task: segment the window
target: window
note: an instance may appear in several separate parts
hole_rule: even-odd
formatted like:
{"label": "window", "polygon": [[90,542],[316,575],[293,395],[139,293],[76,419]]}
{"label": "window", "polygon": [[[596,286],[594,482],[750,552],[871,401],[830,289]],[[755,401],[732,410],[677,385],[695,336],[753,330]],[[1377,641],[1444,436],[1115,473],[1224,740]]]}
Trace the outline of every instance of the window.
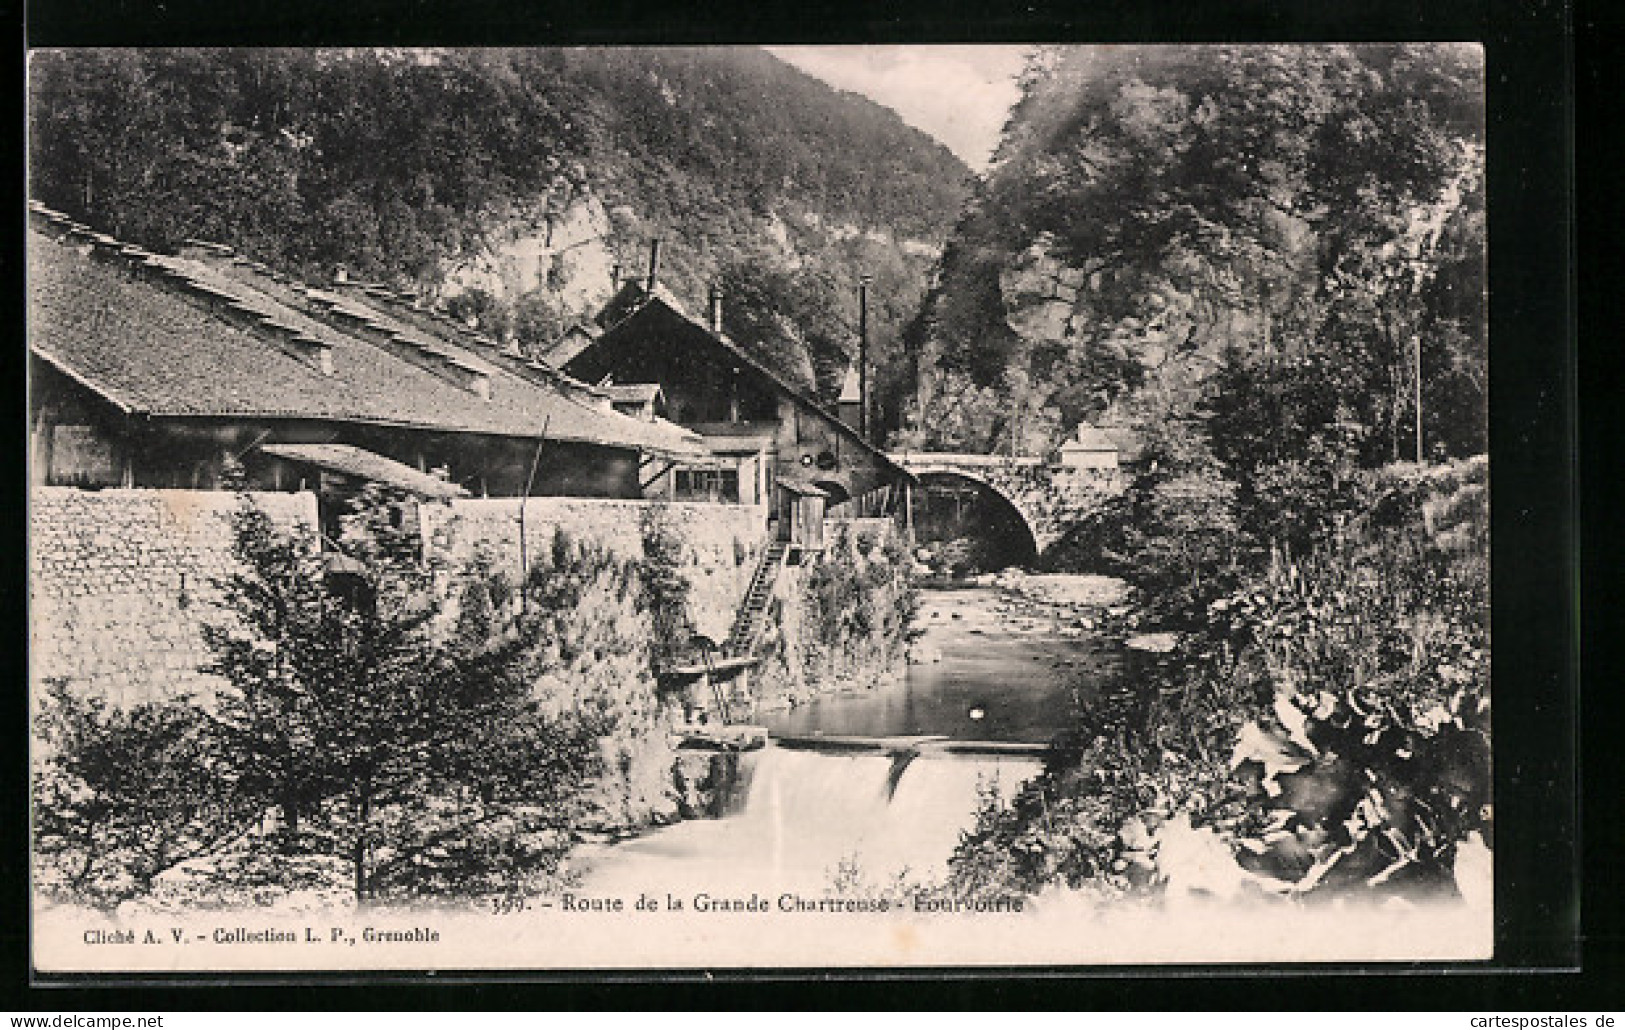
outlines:
{"label": "window", "polygon": [[737,469],[678,469],[675,474],[675,493],[678,500],[705,501],[721,503],[739,503],[739,473]]}

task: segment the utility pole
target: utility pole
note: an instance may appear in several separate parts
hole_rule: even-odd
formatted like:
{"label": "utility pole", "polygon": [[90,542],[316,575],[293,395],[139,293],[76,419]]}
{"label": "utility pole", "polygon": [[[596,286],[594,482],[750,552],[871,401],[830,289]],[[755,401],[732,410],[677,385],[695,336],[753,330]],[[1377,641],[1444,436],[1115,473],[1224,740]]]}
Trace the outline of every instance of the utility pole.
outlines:
{"label": "utility pole", "polygon": [[1414,391],[1415,447],[1416,461],[1419,466],[1424,462],[1422,393],[1422,336],[1418,332],[1415,336],[1414,358]]}
{"label": "utility pole", "polygon": [[870,415],[868,339],[868,289],[873,277],[864,273],[859,280],[859,391],[860,399],[859,422],[859,434],[865,442],[870,442]]}

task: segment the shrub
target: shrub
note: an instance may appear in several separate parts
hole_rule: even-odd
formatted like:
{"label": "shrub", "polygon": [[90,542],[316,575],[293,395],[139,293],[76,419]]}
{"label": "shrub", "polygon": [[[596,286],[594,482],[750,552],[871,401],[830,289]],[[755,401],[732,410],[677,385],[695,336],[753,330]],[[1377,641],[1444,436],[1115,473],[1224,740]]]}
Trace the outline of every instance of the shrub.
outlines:
{"label": "shrub", "polygon": [[1186,819],[1236,855],[1239,874],[1284,895],[1448,891],[1458,847],[1472,835],[1493,841],[1489,756],[1487,510],[1482,461],[1447,468],[1362,475],[1358,490],[1378,501],[1346,519],[1295,555],[1281,545],[1202,610],[1182,607],[1186,631],[1173,655],[1144,659],[1132,675],[1144,689],[1126,692],[1057,749],[1043,775],[1010,802],[989,804],[951,862],[950,888],[963,893],[1031,892],[1053,883],[1111,891],[1158,890],[1175,872],[1162,859],[1153,830],[1170,818]]}
{"label": "shrub", "polygon": [[148,890],[156,874],[243,829],[254,810],[236,794],[211,724],[199,709],[184,701],[151,702],[123,710],[111,709],[99,698],[80,698],[61,681],[49,685],[35,717],[38,749],[33,778],[35,852],[41,863],[39,882],[43,893],[107,908]]}

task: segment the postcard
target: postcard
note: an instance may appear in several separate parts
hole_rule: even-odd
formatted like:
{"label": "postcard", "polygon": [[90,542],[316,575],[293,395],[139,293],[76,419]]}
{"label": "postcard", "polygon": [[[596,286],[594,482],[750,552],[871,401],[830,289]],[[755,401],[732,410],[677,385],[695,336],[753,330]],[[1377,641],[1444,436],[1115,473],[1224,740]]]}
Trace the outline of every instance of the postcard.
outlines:
{"label": "postcard", "polygon": [[38,973],[990,968],[1491,959],[1494,949],[1484,51],[1472,43],[1391,44],[35,50],[30,59],[28,261],[32,943]]}

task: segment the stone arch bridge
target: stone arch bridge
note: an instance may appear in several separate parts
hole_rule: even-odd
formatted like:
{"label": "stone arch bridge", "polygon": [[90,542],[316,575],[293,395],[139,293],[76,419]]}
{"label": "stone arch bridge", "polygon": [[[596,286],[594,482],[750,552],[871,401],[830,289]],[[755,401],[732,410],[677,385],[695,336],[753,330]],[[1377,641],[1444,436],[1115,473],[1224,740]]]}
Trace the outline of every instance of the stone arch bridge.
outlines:
{"label": "stone arch bridge", "polygon": [[1040,458],[941,452],[894,452],[889,459],[927,484],[933,479],[969,481],[984,486],[1014,509],[1032,537],[1034,554],[1042,555],[1074,528],[1086,515],[1123,490],[1127,479],[1116,466],[1091,468],[1053,465]]}

